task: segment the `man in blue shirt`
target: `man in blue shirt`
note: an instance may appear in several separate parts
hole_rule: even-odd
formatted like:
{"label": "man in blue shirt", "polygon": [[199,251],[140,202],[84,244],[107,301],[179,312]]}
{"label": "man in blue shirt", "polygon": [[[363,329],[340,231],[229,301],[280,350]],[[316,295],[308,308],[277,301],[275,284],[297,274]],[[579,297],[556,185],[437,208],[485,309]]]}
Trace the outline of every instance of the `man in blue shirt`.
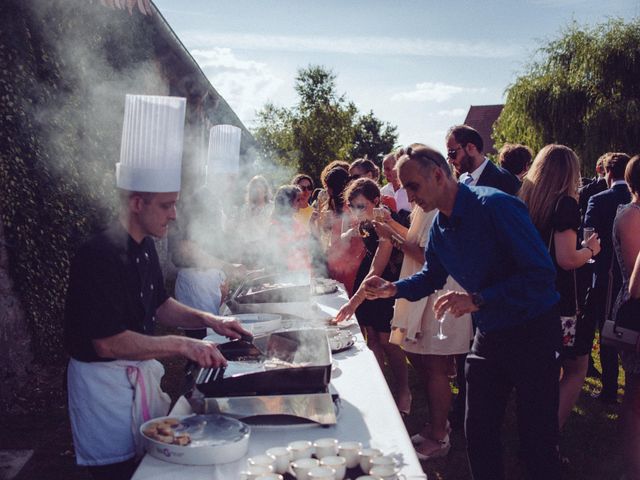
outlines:
{"label": "man in blue shirt", "polygon": [[500,440],[500,429],[509,393],[515,388],[523,460],[530,478],[552,480],[560,477],[557,451],[558,433],[558,393],[560,333],[559,315],[555,307],[560,297],[555,289],[555,270],[544,244],[530,220],[526,207],[519,199],[489,187],[470,187],[456,182],[443,158],[427,146],[408,150],[398,163],[399,176],[409,198],[426,211],[439,210],[430,231],[423,270],[412,276],[394,283],[373,276],[364,283],[367,298],[396,297],[415,301],[442,288],[449,274],[469,293],[449,292],[440,296],[433,307],[438,318],[449,310],[455,317],[470,312],[477,328],[473,346],[466,363],[467,401],[465,428],[471,470],[474,480],[499,480],[505,478]]}

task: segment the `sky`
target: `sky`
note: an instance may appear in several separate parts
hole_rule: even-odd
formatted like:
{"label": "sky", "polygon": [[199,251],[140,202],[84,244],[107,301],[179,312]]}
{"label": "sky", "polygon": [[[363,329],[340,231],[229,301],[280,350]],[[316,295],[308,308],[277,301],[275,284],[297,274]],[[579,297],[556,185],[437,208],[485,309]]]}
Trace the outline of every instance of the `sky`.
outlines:
{"label": "sky", "polygon": [[444,153],[446,149],[444,137],[449,127],[463,122],[470,105],[504,104],[506,90],[525,70],[543,44],[559,36],[563,29],[575,21],[580,25],[593,25],[618,17],[629,21],[640,16],[640,0],[459,0],[455,2],[428,0],[192,0],[153,0],[156,5],[215,87],[248,128],[255,126],[256,113],[268,102],[288,108],[296,103],[294,84],[297,69],[320,64],[336,73],[337,92],[355,103],[362,113],[372,110],[379,119],[397,126],[400,146],[415,142],[425,143]]}

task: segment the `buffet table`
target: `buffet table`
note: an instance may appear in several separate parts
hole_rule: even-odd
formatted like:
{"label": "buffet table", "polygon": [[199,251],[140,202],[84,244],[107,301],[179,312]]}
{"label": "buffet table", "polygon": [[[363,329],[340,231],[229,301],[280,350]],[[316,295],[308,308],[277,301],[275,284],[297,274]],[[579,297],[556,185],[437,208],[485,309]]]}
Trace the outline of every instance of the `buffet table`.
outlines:
{"label": "buffet table", "polygon": [[[181,479],[187,478],[191,480],[204,479],[230,480],[240,478],[240,472],[245,469],[247,458],[264,452],[271,447],[284,446],[293,441],[333,437],[343,441],[359,441],[364,445],[380,449],[386,455],[394,455],[400,468],[399,479],[426,479],[388,386],[373,354],[366,346],[357,325],[351,327],[358,340],[351,349],[334,355],[334,366],[331,383],[341,398],[336,426],[324,427],[316,426],[252,427],[248,453],[242,460],[227,464],[207,466],[187,466],[168,463],[146,455],[134,475],[132,480]],[[329,315],[335,315],[339,307],[348,300],[344,290],[314,298],[320,308]],[[185,415],[192,412],[189,403],[182,396],[172,410],[171,415]]]}

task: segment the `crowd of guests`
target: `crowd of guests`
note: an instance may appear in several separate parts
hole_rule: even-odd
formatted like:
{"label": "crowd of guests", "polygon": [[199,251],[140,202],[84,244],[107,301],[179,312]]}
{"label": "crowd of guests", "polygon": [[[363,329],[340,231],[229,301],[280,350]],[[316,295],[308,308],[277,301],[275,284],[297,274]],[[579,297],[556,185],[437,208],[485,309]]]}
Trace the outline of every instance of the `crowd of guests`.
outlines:
{"label": "crowd of guests", "polygon": [[[505,144],[498,154],[499,167],[485,156],[482,138],[474,129],[464,125],[452,127],[446,137],[447,159],[423,144],[414,144],[385,155],[381,165],[387,183],[381,187],[380,168],[369,158],[332,162],[323,169],[318,189],[309,175],[299,174],[272,194],[269,182],[260,174],[247,183],[245,201],[234,225],[246,233],[237,264],[218,258],[221,240],[211,235],[198,242],[180,220],[169,239],[174,261],[179,267],[175,298],[189,305],[217,314],[228,278],[245,276],[249,269],[269,266],[287,270],[307,270],[342,282],[350,298],[335,318],[343,322],[354,314],[378,363],[392,373],[392,390],[402,416],[411,412],[412,400],[408,379],[409,364],[424,384],[429,420],[412,438],[421,461],[447,455],[451,446],[448,433],[459,424],[467,403],[466,433],[473,478],[501,479],[501,467],[485,465],[500,462],[499,429],[508,393],[516,387],[518,407],[540,434],[536,440],[522,430],[523,450],[539,449],[541,453],[523,452],[525,468],[533,478],[558,478],[560,455],[558,436],[574,408],[592,364],[591,355],[596,335],[626,299],[640,297],[640,157],[610,151],[598,159],[595,179],[580,178],[581,161],[568,146],[546,145],[536,155],[525,145]],[[627,480],[640,479],[640,354],[626,351],[622,356],[626,381],[621,420]],[[538,341],[555,354],[532,365],[511,365],[534,386],[523,386],[506,371],[498,379],[494,370],[507,368],[486,351],[497,338],[525,350]],[[600,344],[602,389],[598,398],[605,403],[618,401],[618,351]],[[484,219],[486,207],[488,221],[476,227],[499,232],[490,246],[479,237],[452,236],[469,215]],[[207,224],[224,221],[222,210],[207,204],[206,213],[193,207],[192,201],[186,223]],[[501,390],[482,421],[472,414],[481,403],[480,380],[486,389]],[[498,310],[494,298],[508,298],[499,329],[490,324],[480,312]],[[547,365],[554,386],[535,385],[536,374]],[[486,247],[507,265],[486,264],[492,257],[481,254]],[[551,272],[551,289],[537,296],[547,272]],[[530,327],[556,317],[544,334]],[[476,292],[462,287],[474,284],[476,272],[484,272]],[[529,281],[506,274],[528,268]],[[445,253],[436,233],[451,239]],[[546,301],[554,307],[534,314],[531,305],[541,308]],[[454,378],[459,390],[455,400],[449,383]],[[503,274],[513,279],[508,286],[498,282]],[[533,396],[537,387],[545,390],[545,398]],[[453,197],[450,212],[442,206]],[[520,323],[527,323],[529,330],[520,331]],[[456,255],[456,269],[448,257]],[[499,287],[482,289],[496,281]],[[507,319],[512,314],[527,320]],[[545,442],[554,450],[546,453]]]}

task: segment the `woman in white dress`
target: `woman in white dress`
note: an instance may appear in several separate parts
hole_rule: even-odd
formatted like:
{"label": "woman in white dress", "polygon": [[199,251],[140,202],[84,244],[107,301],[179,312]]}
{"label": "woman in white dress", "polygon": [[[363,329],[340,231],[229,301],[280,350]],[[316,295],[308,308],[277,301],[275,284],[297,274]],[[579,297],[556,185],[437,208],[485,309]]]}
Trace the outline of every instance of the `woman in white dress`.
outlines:
{"label": "woman in white dress", "polygon": [[[401,345],[422,381],[425,388],[430,420],[419,433],[412,437],[419,460],[424,460],[446,456],[450,449],[449,428],[447,418],[452,399],[452,394],[449,383],[450,372],[455,372],[454,363],[454,355],[467,353],[473,336],[471,314],[466,314],[457,319],[447,313],[444,318],[442,327],[445,338],[440,339],[436,337],[439,331],[439,324],[433,310],[433,305],[442,292],[434,292],[433,294],[413,303],[403,299],[396,300],[394,316],[392,322],[391,341]],[[395,245],[403,251],[404,257],[400,278],[405,278],[421,270],[424,263],[424,249],[427,242],[429,229],[437,210],[426,212],[416,205],[411,214],[411,225],[408,230],[389,219],[378,225],[377,231],[379,235],[391,238]],[[448,291],[465,291],[450,276],[442,290]],[[400,242],[391,237],[391,230],[405,240]]]}

